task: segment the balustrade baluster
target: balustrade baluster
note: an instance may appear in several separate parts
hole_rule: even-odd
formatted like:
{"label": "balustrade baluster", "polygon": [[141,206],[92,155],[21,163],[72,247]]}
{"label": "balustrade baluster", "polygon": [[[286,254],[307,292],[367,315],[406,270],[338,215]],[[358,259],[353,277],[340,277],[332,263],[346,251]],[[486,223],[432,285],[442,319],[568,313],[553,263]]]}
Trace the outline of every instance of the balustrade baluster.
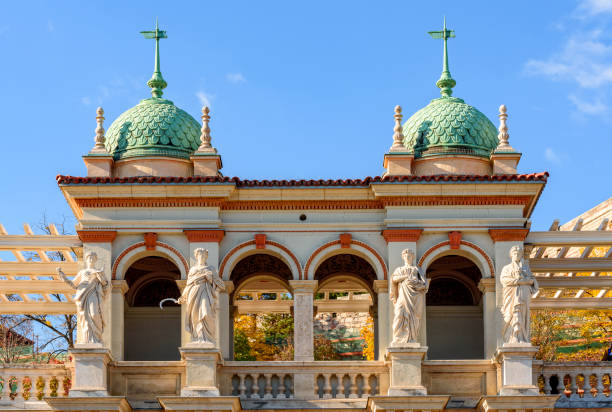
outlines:
{"label": "balustrade baluster", "polygon": [[279,374],[279,382],[278,393],[277,398],[281,398],[282,399],[287,398],[285,382],[286,376],[285,374],[281,374],[280,376]]}
{"label": "balustrade baluster", "polygon": [[263,397],[265,399],[269,399],[273,398],[273,395],[272,390],[273,392],[272,383],[272,374],[270,373],[265,373],[263,375],[265,379],[265,387]]}
{"label": "balustrade baluster", "polygon": [[552,375],[548,373],[542,375],[544,380],[544,392],[546,395],[550,395],[552,391],[552,386],[551,388],[550,380],[553,375]]}
{"label": "balustrade baluster", "polygon": [[323,398],[326,399],[331,399],[332,397],[332,386],[331,382],[333,374],[327,373],[323,373],[325,374],[322,374],[324,382],[323,385]]}
{"label": "balustrade baluster", "polygon": [[359,396],[358,391],[358,387],[357,382],[358,374],[349,374],[350,383],[349,392],[349,398],[358,398]]}
{"label": "balustrade baluster", "polygon": [[[568,373],[567,373],[565,378],[564,379],[565,392],[566,396],[571,397],[575,392],[576,387],[574,381],[575,383],[575,375],[573,371]],[[567,378],[567,382],[566,384],[566,380]]]}
{"label": "balustrade baluster", "polygon": [[596,396],[601,396],[603,393],[604,386],[603,385],[603,374],[601,373],[594,373],[595,377],[595,382]]}
{"label": "balustrade baluster", "polygon": [[242,398],[246,398],[246,389],[247,391],[246,382],[246,375],[244,374],[238,374],[239,381],[238,390],[238,396]]}
{"label": "balustrade baluster", "polygon": [[370,379],[372,375],[368,374],[364,374],[362,375],[363,379],[363,390],[361,396],[362,398],[366,398],[370,395],[371,389],[370,383]]}
{"label": "balustrade baluster", "polygon": [[586,373],[583,374],[584,378],[583,384],[582,388],[584,392],[583,393],[583,397],[590,397],[591,395],[591,389],[590,378],[590,374]]}

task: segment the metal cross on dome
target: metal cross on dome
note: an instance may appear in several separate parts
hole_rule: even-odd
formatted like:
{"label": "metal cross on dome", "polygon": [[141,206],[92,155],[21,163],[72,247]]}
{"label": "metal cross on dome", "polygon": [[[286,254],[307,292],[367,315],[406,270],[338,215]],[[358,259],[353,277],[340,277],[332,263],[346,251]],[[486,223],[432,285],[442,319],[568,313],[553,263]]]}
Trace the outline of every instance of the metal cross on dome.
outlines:
{"label": "metal cross on dome", "polygon": [[155,63],[154,72],[152,77],[147,83],[151,88],[153,97],[157,98],[161,98],[163,91],[162,91],[167,85],[166,81],[163,79],[160,68],[159,45],[159,40],[167,37],[166,31],[160,30],[159,31],[158,22],[156,18],[156,25],[154,31],[142,31],[139,33],[143,34],[146,39],[155,39],[156,44],[155,49]]}
{"label": "metal cross on dome", "polygon": [[437,39],[443,39],[444,43],[443,54],[443,69],[442,74],[436,85],[441,89],[441,93],[443,97],[450,97],[452,94],[452,89],[456,84],[455,80],[451,76],[448,65],[447,39],[456,37],[453,30],[448,30],[446,27],[446,20],[444,17],[444,23],[442,31],[432,31],[428,32],[432,38]]}

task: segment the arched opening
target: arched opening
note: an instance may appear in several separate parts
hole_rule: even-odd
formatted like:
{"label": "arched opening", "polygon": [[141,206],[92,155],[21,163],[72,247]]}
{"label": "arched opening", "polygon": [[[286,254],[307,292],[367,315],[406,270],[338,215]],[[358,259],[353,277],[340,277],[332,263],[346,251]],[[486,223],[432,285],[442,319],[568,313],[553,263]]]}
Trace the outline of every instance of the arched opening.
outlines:
{"label": "arched opening", "polygon": [[288,281],[294,278],[288,265],[278,257],[267,254],[254,254],[244,258],[237,263],[231,272],[230,278],[234,283],[235,289],[231,296],[232,307],[231,326],[232,336],[231,340],[233,344],[231,352],[234,360],[293,360],[293,318],[292,313],[293,297]]}
{"label": "arched opening", "polygon": [[482,276],[477,266],[470,260],[464,257],[456,255],[447,255],[440,258],[431,263],[427,269],[427,277],[430,281],[430,286],[426,298],[426,325],[428,353],[428,359],[482,359],[484,355],[484,337],[482,303],[481,294],[477,286]]}
{"label": "arched opening", "polygon": [[316,269],[314,277],[318,282],[318,289],[315,295],[314,303],[315,307],[314,331],[314,360],[375,360],[377,352],[376,324],[377,320],[376,309],[376,296],[373,292],[373,283],[376,278],[375,270],[364,258],[351,254],[338,254],[324,260]]}
{"label": "arched opening", "polygon": [[164,310],[160,310],[159,303],[163,298],[177,298],[181,295],[176,280],[180,280],[180,272],[174,263],[165,258],[157,256],[150,256],[138,260],[129,267],[125,274],[125,279],[129,287],[126,297],[124,325],[124,335],[125,343],[124,360],[135,361],[180,360],[180,355],[178,349],[181,343],[181,330],[180,307],[172,302],[164,304]]}

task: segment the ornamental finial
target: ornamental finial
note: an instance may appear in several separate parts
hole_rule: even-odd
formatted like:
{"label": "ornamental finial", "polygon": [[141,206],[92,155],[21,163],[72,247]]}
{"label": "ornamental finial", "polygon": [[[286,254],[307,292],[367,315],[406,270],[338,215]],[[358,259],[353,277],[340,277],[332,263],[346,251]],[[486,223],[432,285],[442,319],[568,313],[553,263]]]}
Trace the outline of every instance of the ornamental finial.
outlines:
{"label": "ornamental finial", "polygon": [[393,139],[393,144],[390,149],[390,152],[405,151],[404,142],[404,137],[401,123],[402,117],[402,109],[398,104],[395,108],[395,115],[394,113],[395,123]]}
{"label": "ornamental finial", "polygon": [[201,118],[202,120],[201,137],[200,135],[201,144],[198,149],[198,152],[216,152],[216,150],[212,147],[211,142],[211,137],[209,124],[210,118],[210,110],[208,106],[204,106],[202,109],[202,114]]}
{"label": "ornamental finial", "polygon": [[508,152],[514,152],[515,150],[509,144],[509,139],[508,128],[506,122],[508,117],[506,105],[502,104],[499,108],[499,117],[500,121],[498,137],[499,143],[495,151],[497,152],[501,151]]}
{"label": "ornamental finial", "polygon": [[167,82],[163,79],[160,68],[159,44],[159,40],[167,37],[166,31],[159,30],[157,18],[156,21],[156,26],[154,31],[142,31],[139,33],[143,34],[146,39],[155,39],[156,44],[155,47],[155,61],[154,72],[151,79],[147,83],[147,85],[152,88],[151,93],[154,98],[160,98],[163,94],[163,89],[167,87]]}
{"label": "ornamental finial", "polygon": [[440,79],[435,83],[441,90],[441,95],[444,97],[450,97],[452,94],[452,88],[456,85],[456,81],[452,77],[450,72],[448,63],[447,40],[449,38],[455,38],[454,30],[447,30],[445,16],[444,19],[443,31],[433,31],[427,32],[435,39],[443,39],[444,43],[443,48],[443,70]]}
{"label": "ornamental finial", "polygon": [[97,126],[95,132],[96,134],[94,138],[95,144],[91,152],[103,153],[107,152],[105,146],[105,131],[103,127],[103,123],[105,119],[103,115],[104,115],[104,111],[102,107],[98,107],[96,112],[97,114],[96,118]]}

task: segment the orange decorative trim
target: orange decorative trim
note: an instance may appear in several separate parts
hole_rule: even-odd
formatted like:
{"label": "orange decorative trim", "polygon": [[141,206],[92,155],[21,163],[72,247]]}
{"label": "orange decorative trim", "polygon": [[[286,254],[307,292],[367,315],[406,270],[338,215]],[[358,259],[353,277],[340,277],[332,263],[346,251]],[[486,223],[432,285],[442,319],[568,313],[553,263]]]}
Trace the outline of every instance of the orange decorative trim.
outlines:
{"label": "orange decorative trim", "polygon": [[[379,262],[382,268],[383,272],[383,278],[387,279],[388,274],[386,265],[383,258],[379,255],[377,251],[368,245],[362,242],[354,240],[351,240],[351,244],[358,245],[364,248],[373,254]],[[324,250],[335,245],[341,244],[341,240],[336,240],[323,245],[314,251],[309,258],[305,267],[304,272],[305,276],[307,276],[311,265],[315,257],[319,254]]]}
{"label": "orange decorative trim", "polygon": [[490,236],[494,242],[503,241],[524,241],[526,237],[529,232],[529,229],[521,228],[507,228],[503,229],[489,229]]}
{"label": "orange decorative trim", "polygon": [[78,236],[80,240],[84,243],[109,243],[113,242],[116,237],[118,231],[107,231],[81,230],[77,232]]}
{"label": "orange decorative trim", "polygon": [[[127,248],[118,256],[113,265],[112,270],[112,279],[116,279],[116,272],[119,264],[122,259],[131,251],[140,247],[145,246],[145,242],[139,242]],[[156,242],[156,246],[167,249],[171,251],[178,256],[182,263],[184,267],[186,275],[189,271],[189,267],[187,261],[179,251],[175,248],[167,244],[160,242]]]}
{"label": "orange decorative trim", "polygon": [[[461,239],[460,244],[461,244],[472,248],[482,255],[485,259],[489,267],[492,277],[495,277],[495,272],[494,268],[493,263],[487,254],[479,247],[473,243],[462,240]],[[447,245],[451,246],[450,245],[450,241],[445,241],[433,246],[429,249],[423,254],[419,260],[418,264],[419,268],[423,263],[427,256],[428,256],[436,250]]]}
{"label": "orange decorative trim", "polygon": [[220,243],[224,237],[225,231],[216,229],[207,230],[199,229],[185,229],[183,231],[190,243],[199,242],[213,242]]}
{"label": "orange decorative trim", "polygon": [[382,231],[382,235],[388,243],[393,242],[417,242],[424,229],[386,229]]}
{"label": "orange decorative trim", "polygon": [[151,232],[148,232],[144,233],[144,241],[146,248],[146,250],[155,250],[158,235],[156,234],[158,233]]}
{"label": "orange decorative trim", "polygon": [[[219,273],[220,276],[223,276],[225,267],[230,258],[237,252],[241,249],[256,244],[255,240],[251,240],[237,246],[228,252],[223,259],[220,266]],[[298,272],[298,279],[302,280],[302,269],[297,258],[289,249],[282,245],[274,241],[266,240],[266,245],[271,245],[277,247],[282,250],[289,255],[294,262],[297,268]]]}
{"label": "orange decorative trim", "polygon": [[383,197],[377,200],[310,200],[260,201],[230,201],[212,198],[195,198],[175,197],[153,198],[78,198],[74,200],[80,208],[121,208],[136,207],[140,208],[163,207],[218,207],[224,210],[355,210],[382,209],[389,206],[451,206],[460,205],[464,206],[495,205],[522,205],[525,214],[533,196],[498,196],[407,196]]}
{"label": "orange decorative trim", "polygon": [[462,235],[462,233],[458,231],[452,231],[448,233],[448,235],[450,244],[450,248],[455,250],[460,248],[460,244]]}
{"label": "orange decorative trim", "polygon": [[341,248],[350,248],[350,243],[351,245],[352,238],[351,234],[345,233],[341,234],[340,235],[340,240]]}
{"label": "orange decorative trim", "polygon": [[254,237],[256,248],[257,249],[265,249],[266,241],[266,235],[264,234],[255,234]]}

